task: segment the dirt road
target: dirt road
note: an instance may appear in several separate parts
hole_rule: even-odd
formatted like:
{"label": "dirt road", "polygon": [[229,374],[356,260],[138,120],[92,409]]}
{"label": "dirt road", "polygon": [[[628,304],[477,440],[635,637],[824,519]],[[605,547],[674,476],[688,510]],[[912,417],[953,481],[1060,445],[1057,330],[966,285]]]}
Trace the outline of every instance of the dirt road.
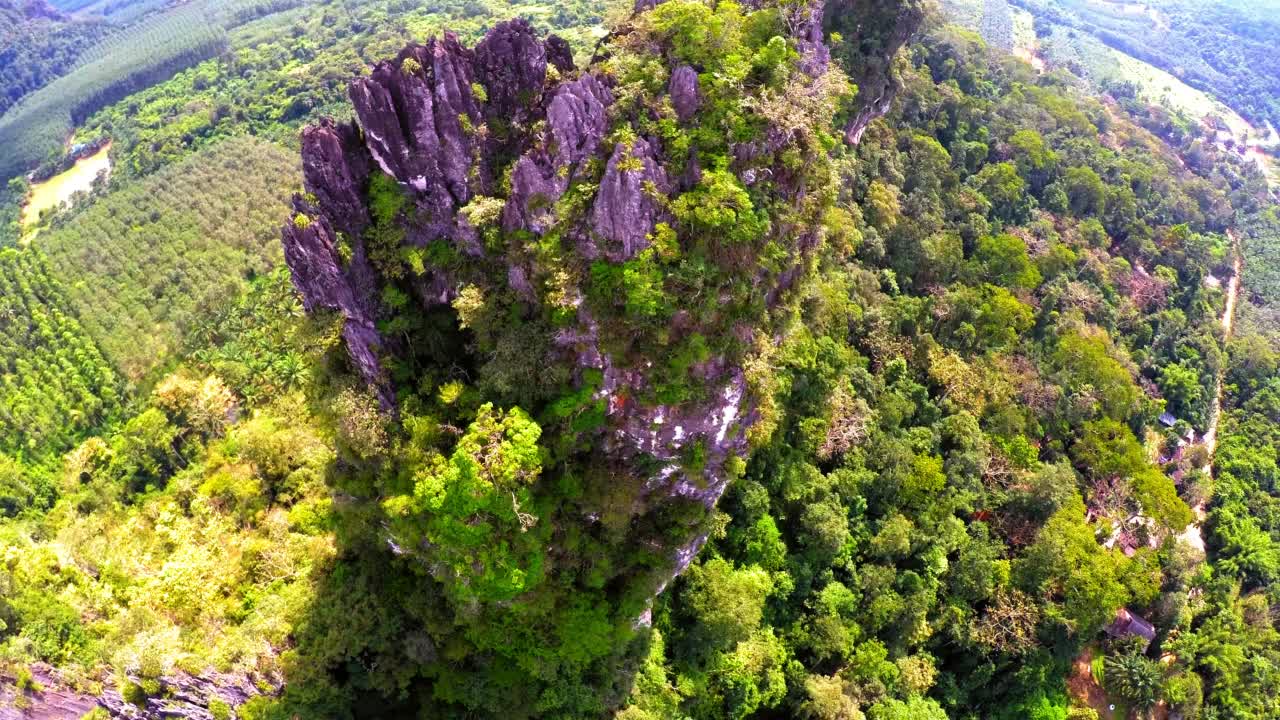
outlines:
{"label": "dirt road", "polygon": [[[1228,283],[1226,301],[1222,318],[1223,340],[1224,346],[1231,338],[1233,329],[1235,312],[1239,296],[1243,257],[1239,239],[1233,230],[1228,230],[1227,234],[1231,242],[1231,251],[1233,259],[1233,273]],[[1221,412],[1222,383],[1225,368],[1221,368],[1215,380],[1214,387],[1214,396],[1210,407],[1209,422],[1203,440],[1209,456],[1209,463],[1205,469],[1212,476],[1212,462],[1217,442],[1217,434]],[[1199,502],[1191,509],[1196,520],[1187,527],[1179,538],[1195,548],[1204,552],[1205,546],[1200,526],[1207,516],[1203,502]]]}

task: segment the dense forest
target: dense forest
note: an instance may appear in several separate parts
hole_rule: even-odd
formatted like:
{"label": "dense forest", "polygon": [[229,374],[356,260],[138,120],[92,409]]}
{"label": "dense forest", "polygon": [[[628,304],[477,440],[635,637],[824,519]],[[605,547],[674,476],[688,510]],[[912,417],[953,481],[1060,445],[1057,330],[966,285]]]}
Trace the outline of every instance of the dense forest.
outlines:
{"label": "dense forest", "polygon": [[[1205,139],[1201,128],[1120,88],[1100,101],[1068,72],[1039,73],[912,2],[833,3],[826,17],[790,3],[669,0],[620,12],[606,37],[602,7],[385,3],[318,3],[245,18],[220,40],[229,50],[90,114],[77,139],[111,138],[118,172],[90,199],[44,218],[29,245],[0,252],[0,673],[22,704],[38,704],[52,680],[102,704],[87,717],[115,717],[115,700],[155,714],[181,700],[216,718],[518,718],[920,720],[1260,719],[1280,716],[1280,595],[1278,332],[1280,220],[1258,169]],[[407,103],[432,86],[439,154]],[[1243,287],[1234,313],[1229,295],[1241,260]],[[467,78],[440,90],[441,67]],[[245,689],[205,694],[213,678]],[[370,108],[385,83],[389,105]]]}

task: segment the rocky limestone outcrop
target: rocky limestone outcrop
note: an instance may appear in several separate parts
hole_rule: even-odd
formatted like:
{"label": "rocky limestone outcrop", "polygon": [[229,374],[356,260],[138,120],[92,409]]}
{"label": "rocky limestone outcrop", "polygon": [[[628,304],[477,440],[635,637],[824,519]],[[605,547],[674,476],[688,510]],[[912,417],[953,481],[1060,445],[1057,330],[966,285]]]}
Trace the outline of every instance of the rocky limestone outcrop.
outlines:
{"label": "rocky limestone outcrop", "polygon": [[607,126],[606,109],[613,101],[612,93],[596,76],[588,74],[559,86],[547,106],[548,136],[543,144],[527,152],[517,160],[511,175],[512,192],[503,209],[503,225],[505,231],[528,230],[539,234],[547,231],[555,219],[553,213],[554,204],[563,194],[584,160],[594,156],[603,138]]}
{"label": "rocky limestone outcrop", "polygon": [[[433,39],[425,45],[414,44],[403,49],[395,60],[378,62],[369,76],[355,79],[348,92],[363,132],[368,154],[383,172],[413,188],[426,231],[446,236],[456,232],[456,210],[468,202],[483,181],[485,168],[479,167],[473,175],[474,133],[465,130],[482,122],[473,89],[476,77],[474,52],[460,46],[455,35],[446,34],[443,39]],[[318,197],[322,196],[312,178],[307,178],[307,187]],[[361,162],[356,152],[351,162]]]}
{"label": "rocky limestone outcrop", "polygon": [[[385,344],[376,327],[374,290],[376,286],[363,241],[353,241],[350,259],[343,260],[338,242],[338,235],[330,219],[300,198],[295,200],[297,215],[289,234],[291,241],[285,245],[285,260],[294,270],[293,281],[303,299],[304,307],[309,313],[324,310],[338,312],[343,320],[342,335],[354,367],[365,381],[376,391],[383,409],[392,410],[394,403],[379,356]],[[352,219],[344,218],[341,222],[352,223]]]}
{"label": "rocky limestone outcrop", "polygon": [[[556,82],[547,79],[548,54],[565,70],[571,69],[558,38],[539,43],[523,20],[498,24],[471,52],[452,36],[405,48],[394,61],[380,62],[369,76],[353,80],[350,95],[362,132],[327,121],[306,130],[302,138],[307,197],[296,200],[297,216],[283,230],[286,259],[308,310],[337,310],[345,320],[343,335],[353,365],[390,410],[395,402],[379,356],[394,349],[375,331],[378,312],[362,231],[369,213],[357,199],[365,193],[364,175],[371,166],[394,178],[412,199],[415,214],[408,241],[445,239],[465,255],[483,254],[460,210],[474,197],[492,191],[489,173],[503,152],[519,151],[510,171],[510,190],[500,214],[503,230],[545,233],[555,221],[554,205],[585,166],[593,162],[604,168],[584,222],[571,229],[572,242],[583,259],[622,263],[646,248],[657,223],[666,219],[662,198],[673,190],[655,138],[605,144],[613,96],[607,78],[589,70]],[[728,456],[744,452],[745,384],[739,370],[710,363],[702,378],[713,389],[705,402],[676,406],[618,402],[617,397],[640,397],[650,382],[642,368],[624,366],[601,349],[596,323],[584,306],[577,329],[561,332],[555,345],[563,354],[547,360],[605,372],[601,396],[609,400],[610,422],[600,446],[620,462],[645,454],[669,463],[647,483],[648,492],[687,496],[711,507],[723,489],[720,467]],[[699,105],[697,72],[685,65],[672,78],[672,98],[687,121]],[[676,462],[683,449],[695,441],[705,444],[710,460],[699,478],[687,478]],[[431,270],[428,292],[418,293],[424,305],[450,301],[457,292],[443,273]],[[478,144],[474,128],[495,119],[526,132],[510,134],[502,144]],[[527,269],[514,258],[508,258],[507,285],[524,298],[534,295]],[[351,255],[344,261],[339,251],[338,232],[344,233]],[[482,111],[473,94],[480,87],[487,97]]]}
{"label": "rocky limestone outcrop", "polygon": [[591,210],[591,224],[588,236],[579,247],[583,257],[592,260],[602,256],[615,264],[632,258],[649,244],[648,239],[662,216],[662,210],[658,198],[666,195],[670,188],[665,171],[659,163],[653,146],[649,140],[639,139],[630,144],[621,143],[615,144]]}
{"label": "rocky limestone outcrop", "polygon": [[[347,322],[343,334],[353,366],[377,392],[387,410],[396,405],[381,359],[398,348],[377,334],[377,321],[388,313],[377,301],[378,273],[371,265],[359,230],[368,223],[366,172],[382,172],[394,179],[406,198],[404,243],[412,248],[444,243],[461,259],[448,267],[428,265],[414,281],[422,310],[455,300],[464,283],[484,285],[487,293],[519,298],[526,308],[555,307],[572,318],[530,363],[568,368],[580,389],[595,372],[594,399],[605,407],[603,427],[591,430],[592,461],[640,476],[640,509],[678,500],[713,508],[728,482],[727,463],[748,453],[746,434],[757,418],[741,355],[709,354],[686,371],[701,391],[689,399],[663,402],[655,394],[659,357],[636,356],[620,348],[635,344],[576,287],[548,289],[559,268],[538,266],[529,249],[549,235],[568,261],[596,273],[624,266],[651,248],[661,226],[672,224],[673,199],[699,184],[704,172],[695,152],[675,158],[629,109],[618,109],[613,78],[596,64],[609,58],[605,47],[589,67],[575,70],[563,39],[539,40],[522,19],[496,25],[472,51],[451,35],[407,48],[350,85],[359,130],[326,122],[305,131],[303,149],[307,196],[296,201],[297,216],[283,230],[286,259],[308,308],[338,311]],[[780,252],[764,268],[749,252],[713,247],[714,261],[749,282],[762,314],[784,304],[806,272],[820,238],[816,227],[782,223],[771,229]],[[805,170],[777,159],[801,140],[795,128],[769,125],[758,137],[729,146],[730,170],[744,187],[767,187],[783,205],[802,206],[818,188],[808,187]],[[764,322],[698,321],[681,308],[659,334],[670,343],[698,334],[728,339],[721,345],[749,348],[778,331]],[[830,68],[832,56],[823,39],[823,4],[818,2],[799,11],[791,24],[800,70],[815,81]],[[667,111],[681,124],[696,123],[704,104],[699,68],[673,61],[665,80]],[[698,530],[668,550],[673,572],[681,572],[706,539]],[[915,28],[895,32],[880,48],[891,55]],[[865,107],[857,122],[865,123],[885,106],[882,101]],[[728,286],[707,291],[729,303]],[[574,190],[572,206],[561,203]],[[640,0],[638,13],[653,5]],[[625,26],[610,38],[626,37]]]}
{"label": "rocky limestone outcrop", "polygon": [[851,144],[857,144],[871,121],[886,113],[902,84],[892,66],[897,53],[920,28],[925,16],[925,6],[922,0],[828,0],[822,13],[822,27],[828,33],[839,33],[843,41],[835,48],[835,55],[857,86],[856,110],[845,126],[845,140]]}
{"label": "rocky limestone outcrop", "polygon": [[697,111],[701,103],[698,74],[690,65],[682,64],[673,70],[669,81],[668,90],[673,106],[680,121],[685,122],[692,118]]}
{"label": "rocky limestone outcrop", "polygon": [[475,46],[475,76],[486,91],[485,116],[487,123],[521,124],[537,113],[546,81],[548,60],[545,46],[525,20],[517,19],[500,24]]}
{"label": "rocky limestone outcrop", "polygon": [[59,671],[46,665],[36,664],[28,668],[34,685],[20,690],[14,675],[0,671],[0,720],[78,720],[96,708],[106,713],[108,717],[121,720],[212,720],[216,717],[211,707],[220,703],[235,716],[235,709],[260,694],[278,692],[281,686],[279,680],[264,680],[261,686],[245,676],[211,672],[196,676],[177,671],[161,680],[162,693],[148,699],[140,706],[125,700],[116,686],[108,679],[101,692],[92,694],[77,688]]}

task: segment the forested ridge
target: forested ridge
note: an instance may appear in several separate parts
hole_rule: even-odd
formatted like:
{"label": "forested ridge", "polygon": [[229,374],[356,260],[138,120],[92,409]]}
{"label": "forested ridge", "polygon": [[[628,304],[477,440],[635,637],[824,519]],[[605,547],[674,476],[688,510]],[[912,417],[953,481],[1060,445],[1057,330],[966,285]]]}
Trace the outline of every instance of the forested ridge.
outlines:
{"label": "forested ridge", "polygon": [[1220,0],[1213,2],[1187,2],[1183,0],[1162,0],[1150,3],[1067,0],[1011,0],[1015,5],[1026,8],[1045,20],[1094,36],[1107,45],[1171,73],[1196,88],[1221,99],[1258,127],[1280,122],[1280,68],[1271,41],[1278,29],[1274,4]]}
{"label": "forested ridge", "polygon": [[0,6],[0,89],[0,116],[22,97],[43,86],[76,63],[83,49],[108,35],[113,28],[108,23],[92,21],[73,22],[44,4],[5,0]]}
{"label": "forested ridge", "polygon": [[[0,703],[37,707],[56,684],[102,717],[477,717],[900,720],[1264,719],[1278,716],[1280,530],[1274,513],[1280,456],[1275,255],[1280,221],[1258,169],[1132,96],[1094,98],[1068,73],[1039,73],[910,2],[816,5],[672,0],[627,12],[593,54],[546,37],[563,26],[580,49],[599,8],[554,21],[503,23],[463,6],[373,31],[366,22],[415,16],[412,7],[317,5],[245,25],[235,55],[205,62],[97,114],[82,138],[110,135],[121,175],[87,202],[46,219],[29,245],[0,253],[0,677]],[[1230,341],[1221,324],[1237,251],[1243,252],[1243,288]],[[1203,443],[1222,392],[1216,453]],[[447,18],[464,23],[459,36],[427,35]]]}
{"label": "forested ridge", "polygon": [[170,77],[176,72],[224,52],[228,47],[227,30],[293,5],[275,0],[241,0],[225,4],[195,0],[167,8],[77,49],[76,63],[58,67],[47,83],[22,98],[0,115],[0,142],[8,150],[0,160],[0,178],[10,178],[34,171],[42,175],[63,156],[64,143],[73,130],[100,109]]}

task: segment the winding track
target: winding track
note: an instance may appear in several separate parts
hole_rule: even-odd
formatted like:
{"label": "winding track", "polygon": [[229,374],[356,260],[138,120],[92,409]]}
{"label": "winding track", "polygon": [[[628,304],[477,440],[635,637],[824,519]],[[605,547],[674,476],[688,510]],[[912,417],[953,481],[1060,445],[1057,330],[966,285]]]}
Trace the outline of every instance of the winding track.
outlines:
{"label": "winding track", "polygon": [[[1243,259],[1239,239],[1234,230],[1228,229],[1227,234],[1231,241],[1231,251],[1233,259],[1233,273],[1228,284],[1226,302],[1222,318],[1223,338],[1224,347],[1231,338],[1233,329],[1235,309],[1238,299]],[[1205,469],[1212,476],[1212,461],[1216,448],[1217,434],[1221,412],[1222,384],[1225,367],[1219,369],[1214,384],[1214,396],[1210,407],[1209,422],[1203,440],[1210,459]],[[1184,541],[1203,552],[1205,547],[1200,526],[1206,518],[1205,506],[1202,500],[1191,508],[1196,521],[1189,525],[1179,537]]]}

